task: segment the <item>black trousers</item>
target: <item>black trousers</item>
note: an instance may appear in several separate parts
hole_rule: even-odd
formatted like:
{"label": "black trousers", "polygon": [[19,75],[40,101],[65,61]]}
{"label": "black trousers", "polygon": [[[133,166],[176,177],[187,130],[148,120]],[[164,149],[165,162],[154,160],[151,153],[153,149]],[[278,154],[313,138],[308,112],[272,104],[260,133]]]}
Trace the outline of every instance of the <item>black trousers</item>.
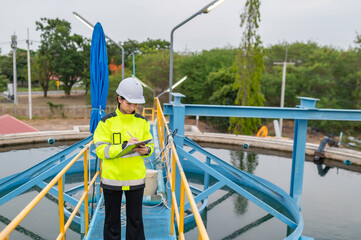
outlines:
{"label": "black trousers", "polygon": [[[141,189],[125,191],[126,203],[126,216],[127,220],[126,231],[126,240],[145,240],[143,221],[142,212],[142,203],[144,188]],[[105,219],[103,237],[104,235],[104,240],[121,240],[121,222],[120,222],[122,191],[117,191],[113,190],[103,189],[105,205]]]}

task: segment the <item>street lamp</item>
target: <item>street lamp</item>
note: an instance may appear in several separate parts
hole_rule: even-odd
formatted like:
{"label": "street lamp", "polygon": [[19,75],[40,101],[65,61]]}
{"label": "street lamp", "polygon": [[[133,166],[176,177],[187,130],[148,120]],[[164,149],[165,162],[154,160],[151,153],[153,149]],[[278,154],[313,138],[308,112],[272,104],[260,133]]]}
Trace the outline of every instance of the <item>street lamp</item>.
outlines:
{"label": "street lamp", "polygon": [[[187,79],[187,76],[184,77],[176,83],[173,85],[172,86],[172,90],[175,88]],[[168,89],[159,94],[157,97],[159,97],[164,94],[164,93],[169,92],[171,91],[169,87]]]}
{"label": "street lamp", "polygon": [[143,82],[135,76],[133,75],[132,77],[138,80],[142,86],[147,88],[153,92],[153,100],[155,97],[155,91],[149,86]]}
{"label": "street lamp", "polygon": [[170,90],[169,95],[169,102],[170,102],[172,98],[171,94],[172,92],[172,88],[173,68],[173,37],[174,31],[192,19],[198,15],[205,13],[205,14],[209,12],[219,5],[225,1],[226,0],[215,0],[210,3],[188,18],[173,28],[171,32],[170,41],[170,60],[169,87]]}
{"label": "street lamp", "polygon": [[[122,79],[124,79],[124,48],[105,34],[105,38],[109,40],[115,44],[119,47],[121,48],[122,54]],[[75,12],[73,12],[73,15],[76,17],[86,25],[92,30],[94,29],[94,25],[93,25],[88,21],[77,13]]]}

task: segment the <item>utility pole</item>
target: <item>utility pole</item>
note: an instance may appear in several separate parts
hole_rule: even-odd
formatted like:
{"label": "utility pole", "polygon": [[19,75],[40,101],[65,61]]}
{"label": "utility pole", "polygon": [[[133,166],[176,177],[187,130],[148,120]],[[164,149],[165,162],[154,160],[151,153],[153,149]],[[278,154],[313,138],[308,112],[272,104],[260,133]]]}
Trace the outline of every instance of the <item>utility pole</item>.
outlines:
{"label": "utility pole", "polygon": [[14,98],[14,103],[16,106],[18,102],[17,99],[17,83],[16,66],[16,57],[17,41],[17,37],[14,32],[14,35],[11,36],[11,47],[13,50],[13,80]]}
{"label": "utility pole", "polygon": [[30,54],[30,46],[29,33],[29,29],[27,27],[27,54],[28,72],[28,89],[29,107],[29,118],[31,121],[32,117],[32,104],[31,87],[31,77]]}
{"label": "utility pole", "polygon": [[[296,63],[292,62],[287,62],[287,48],[286,46],[285,61],[283,62],[274,62],[274,64],[279,65],[283,65],[282,83],[281,95],[280,106],[282,109],[284,106],[284,99],[285,93],[286,75],[286,71],[287,65],[293,65]],[[282,131],[283,123],[283,119],[280,119],[280,137],[282,137]]]}
{"label": "utility pole", "polygon": [[134,53],[132,54],[133,58],[133,76],[135,76],[135,58]]}

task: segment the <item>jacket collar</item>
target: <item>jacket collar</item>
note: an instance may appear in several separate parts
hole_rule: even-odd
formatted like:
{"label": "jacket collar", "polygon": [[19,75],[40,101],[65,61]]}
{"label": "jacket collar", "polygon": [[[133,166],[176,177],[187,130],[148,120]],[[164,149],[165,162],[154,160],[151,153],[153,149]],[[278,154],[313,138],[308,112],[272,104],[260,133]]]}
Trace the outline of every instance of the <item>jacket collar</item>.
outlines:
{"label": "jacket collar", "polygon": [[133,113],[129,114],[124,114],[121,112],[120,111],[118,107],[117,106],[115,113],[116,111],[117,116],[121,118],[119,119],[125,120],[129,120],[133,118],[135,113],[135,110]]}

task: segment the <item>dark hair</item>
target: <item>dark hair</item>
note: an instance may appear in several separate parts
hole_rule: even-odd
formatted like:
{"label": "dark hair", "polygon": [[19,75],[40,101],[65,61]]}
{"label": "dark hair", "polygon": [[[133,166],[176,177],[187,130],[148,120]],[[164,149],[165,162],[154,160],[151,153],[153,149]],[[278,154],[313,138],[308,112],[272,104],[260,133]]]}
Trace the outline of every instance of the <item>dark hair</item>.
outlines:
{"label": "dark hair", "polygon": [[119,96],[122,100],[124,100],[126,99],[122,96],[118,95],[116,101],[118,104],[118,109],[120,104],[119,102],[118,99]]}

